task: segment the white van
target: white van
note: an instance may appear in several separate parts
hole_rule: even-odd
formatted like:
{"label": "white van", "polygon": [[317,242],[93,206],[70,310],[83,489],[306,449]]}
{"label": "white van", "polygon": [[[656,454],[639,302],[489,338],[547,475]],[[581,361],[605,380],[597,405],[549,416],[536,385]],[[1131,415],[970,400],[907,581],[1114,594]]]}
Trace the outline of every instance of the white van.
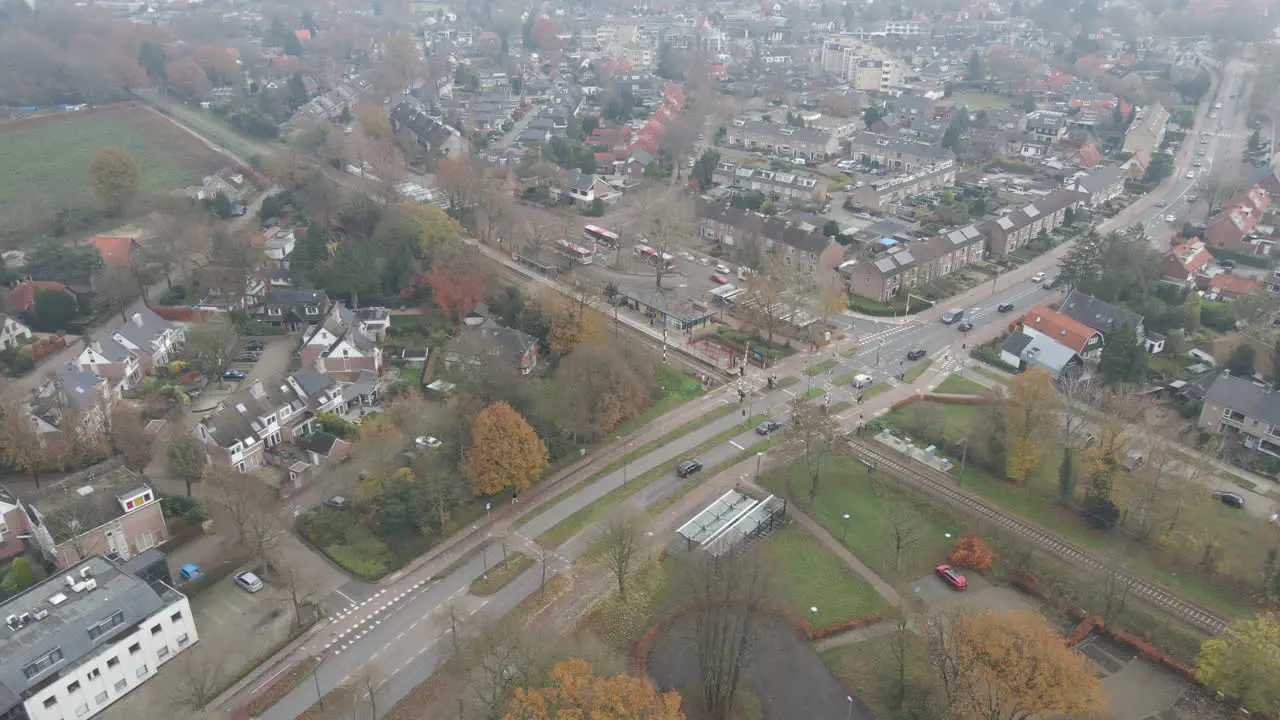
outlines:
{"label": "white van", "polygon": [[864,374],[856,374],[852,381],[852,386],[857,389],[861,389],[869,386],[873,383],[873,379],[871,376]]}

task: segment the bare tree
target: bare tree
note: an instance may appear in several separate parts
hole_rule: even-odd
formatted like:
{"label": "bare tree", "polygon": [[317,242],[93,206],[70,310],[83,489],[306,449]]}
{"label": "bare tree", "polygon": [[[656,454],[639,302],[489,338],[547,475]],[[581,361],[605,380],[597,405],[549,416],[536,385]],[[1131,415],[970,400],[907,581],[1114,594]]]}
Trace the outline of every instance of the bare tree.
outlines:
{"label": "bare tree", "polygon": [[784,302],[788,295],[790,275],[775,257],[766,260],[762,268],[747,281],[746,288],[749,294],[746,303],[742,304],[747,318],[755,327],[765,332],[767,341],[772,343],[774,335],[789,311]]}
{"label": "bare tree", "polygon": [[[696,234],[697,223],[692,202],[681,196],[661,191],[655,190],[648,193],[642,200],[642,207],[646,207],[646,213],[640,221],[638,231],[654,249],[663,254],[669,254],[672,248],[682,246]],[[660,258],[655,264],[655,279],[657,288],[662,289],[662,280],[666,271],[663,263]]]}
{"label": "bare tree", "polygon": [[806,473],[809,480],[808,496],[810,504],[815,502],[822,478],[823,464],[832,451],[836,449],[840,430],[839,426],[835,419],[823,409],[806,403],[798,397],[794,402],[791,417],[791,436],[800,443],[803,449]]}
{"label": "bare tree", "polygon": [[900,613],[897,617],[895,623],[895,631],[890,637],[889,652],[894,664],[897,700],[898,707],[900,711],[904,708],[907,696],[906,679],[909,661],[911,657],[910,647],[912,640],[910,634],[906,613]]}
{"label": "bare tree", "polygon": [[289,562],[283,556],[273,555],[270,566],[279,585],[285,592],[286,597],[290,602],[294,612],[294,625],[300,627],[303,623],[302,610],[304,606],[309,606],[318,589],[313,582],[304,577],[299,567]]}
{"label": "bare tree", "polygon": [[220,319],[195,325],[187,330],[184,352],[188,360],[197,365],[207,378],[220,381],[224,372],[228,369],[236,353],[240,335],[229,320]]}
{"label": "bare tree", "polygon": [[265,563],[269,552],[285,531],[279,517],[272,512],[273,498],[267,485],[254,474],[236,472],[220,465],[210,465],[206,469],[202,480],[210,490],[207,497],[222,510],[235,528],[238,541],[254,560]]}
{"label": "bare tree", "polygon": [[1102,615],[1103,623],[1109,625],[1119,619],[1129,598],[1130,592],[1135,581],[1133,576],[1125,572],[1122,567],[1115,564],[1108,564],[1104,573],[1104,605]]}
{"label": "bare tree", "polygon": [[[112,519],[111,512],[92,496],[83,496],[67,491],[55,507],[44,516],[44,524],[67,565],[73,565],[89,555],[107,549],[94,547],[96,535],[89,532]],[[67,557],[68,550],[74,553],[74,557]]]}
{"label": "bare tree", "polygon": [[224,687],[224,674],[227,654],[225,649],[214,644],[214,640],[206,638],[198,646],[181,653],[168,664],[171,672],[176,671],[166,683],[169,699],[178,707],[191,711],[200,711],[215,699]]}
{"label": "bare tree", "polygon": [[555,234],[558,223],[547,217],[544,212],[527,211],[520,214],[515,223],[520,244],[520,253],[530,257],[536,262],[542,262],[543,250],[555,240]]}
{"label": "bare tree", "polygon": [[127,321],[127,309],[130,303],[141,294],[141,287],[135,275],[129,266],[107,266],[94,281],[94,291],[99,300],[101,307],[110,312],[119,312],[122,321]]}
{"label": "bare tree", "polygon": [[599,531],[596,541],[596,547],[603,556],[603,560],[616,580],[620,600],[625,602],[627,578],[633,567],[642,543],[641,526],[634,516],[618,512],[605,520]]}
{"label": "bare tree", "polygon": [[386,682],[384,675],[377,666],[372,663],[366,663],[357,673],[351,682],[355,691],[354,703],[357,716],[371,720],[377,720],[378,716],[377,694],[379,690]]}
{"label": "bare tree", "polygon": [[471,646],[470,664],[474,669],[469,688],[485,710],[486,717],[500,717],[513,691],[517,688],[528,687],[531,681],[538,677],[540,668],[544,661],[544,646],[540,647],[511,622],[500,622],[486,628]]}
{"label": "bare tree", "polygon": [[685,569],[689,577],[688,596],[692,603],[696,654],[702,676],[701,697],[704,709],[712,720],[727,720],[733,716],[734,703],[743,668],[757,643],[756,626],[764,607],[768,584],[765,570],[758,555],[750,549],[739,546],[720,556],[703,553],[689,556],[689,562]]}
{"label": "bare tree", "polygon": [[890,523],[892,528],[895,556],[895,571],[901,573],[902,558],[905,550],[918,542],[919,538],[917,525],[904,515],[895,512],[890,515]]}

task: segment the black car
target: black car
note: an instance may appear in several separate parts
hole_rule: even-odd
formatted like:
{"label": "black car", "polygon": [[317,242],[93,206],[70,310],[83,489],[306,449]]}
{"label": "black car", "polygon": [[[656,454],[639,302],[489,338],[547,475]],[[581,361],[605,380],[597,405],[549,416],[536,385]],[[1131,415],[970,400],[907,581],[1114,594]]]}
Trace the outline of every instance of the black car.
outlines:
{"label": "black car", "polygon": [[1214,491],[1211,496],[1220,501],[1227,506],[1238,509],[1243,509],[1245,506],[1245,499],[1240,494],[1229,491]]}
{"label": "black car", "polygon": [[759,435],[766,436],[777,430],[781,426],[778,422],[771,420],[765,420],[756,427],[756,430]]}
{"label": "black car", "polygon": [[906,355],[907,360],[912,361],[918,360],[926,356],[926,351],[922,348],[913,348]]}
{"label": "black car", "polygon": [[965,332],[972,330],[974,326],[971,322],[967,321],[963,321],[956,326],[958,331]]}
{"label": "black car", "polygon": [[681,462],[677,467],[676,472],[678,476],[684,478],[702,470],[704,466],[699,461],[690,459]]}
{"label": "black car", "polygon": [[262,351],[265,347],[265,345],[262,341],[254,340],[245,343],[244,349],[248,351]]}
{"label": "black car", "polygon": [[1006,313],[1011,312],[1014,308],[1013,303],[1001,303],[997,308],[998,312],[1002,313]]}

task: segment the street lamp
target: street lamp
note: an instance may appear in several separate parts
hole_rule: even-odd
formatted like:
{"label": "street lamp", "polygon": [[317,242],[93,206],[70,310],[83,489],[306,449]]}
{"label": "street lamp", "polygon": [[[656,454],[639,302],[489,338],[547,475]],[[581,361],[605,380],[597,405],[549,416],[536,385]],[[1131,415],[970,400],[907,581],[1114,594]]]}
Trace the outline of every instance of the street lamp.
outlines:
{"label": "street lamp", "polygon": [[848,521],[850,520],[850,514],[847,513],[843,514],[843,518],[846,522],[842,526],[842,544],[844,543],[847,536]]}
{"label": "street lamp", "polygon": [[849,704],[848,709],[847,720],[851,720],[853,709],[854,704],[852,696],[847,696],[847,700]]}
{"label": "street lamp", "polygon": [[762,457],[764,453],[762,451],[756,453],[756,457],[757,461],[755,475],[755,484],[759,485],[758,484]]}
{"label": "street lamp", "polygon": [[324,659],[322,656],[320,663],[319,661],[313,668],[311,673],[316,687],[318,703],[321,710],[324,711],[324,706],[323,693],[322,693],[318,678],[318,670]]}

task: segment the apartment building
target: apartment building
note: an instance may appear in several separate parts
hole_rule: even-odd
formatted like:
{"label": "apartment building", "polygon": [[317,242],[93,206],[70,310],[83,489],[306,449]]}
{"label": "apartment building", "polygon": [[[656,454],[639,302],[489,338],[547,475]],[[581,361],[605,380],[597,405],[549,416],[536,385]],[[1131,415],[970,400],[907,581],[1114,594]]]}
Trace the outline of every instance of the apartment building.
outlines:
{"label": "apartment building", "polygon": [[845,35],[825,40],[822,46],[820,61],[824,71],[847,81],[857,90],[865,92],[885,92],[892,88],[901,88],[904,78],[904,63],[881,48],[871,44],[858,37]]}
{"label": "apartment building", "polygon": [[155,676],[158,668],[192,646],[199,639],[187,597],[174,587],[163,555],[155,551],[124,565],[96,555],[50,577],[0,605],[6,623],[0,627],[0,717],[15,720],[65,720],[91,718]]}
{"label": "apartment building", "polygon": [[839,151],[839,140],[834,134],[824,131],[765,122],[758,120],[737,119],[727,128],[726,139],[728,145],[753,150],[758,150],[786,157],[799,157],[818,162]]}
{"label": "apartment building", "polygon": [[928,192],[937,188],[954,186],[956,175],[956,162],[950,158],[932,165],[926,166],[917,171],[885,178],[867,183],[855,189],[850,195],[850,199],[856,207],[873,212],[892,212],[901,201],[910,196]]}
{"label": "apartment building", "polygon": [[1003,257],[1028,243],[1042,231],[1051,232],[1063,224],[1067,208],[1076,208],[1088,200],[1088,195],[1076,190],[1059,190],[994,220],[979,225],[978,229],[987,239],[989,255]]}
{"label": "apartment building", "polygon": [[1237,435],[1243,446],[1280,459],[1280,393],[1273,390],[1268,386],[1256,384],[1251,379],[1235,377],[1223,372],[1212,384],[1204,396],[1202,410],[1199,417],[1199,426],[1212,432]]}
{"label": "apartment building", "polygon": [[859,261],[842,269],[846,285],[851,293],[878,301],[885,302],[900,292],[946,276],[964,266],[982,259],[984,251],[984,236],[971,225],[940,236],[936,236],[915,244],[909,244],[889,239],[882,241],[880,246],[888,249],[865,261]]}
{"label": "apartment building", "polygon": [[310,370],[301,370],[275,384],[268,386],[260,379],[253,381],[249,389],[238,392],[217,405],[196,427],[197,436],[204,442],[210,462],[232,467],[239,472],[247,472],[265,465],[265,453],[279,444],[312,434],[316,431],[315,414],[340,411],[343,404],[343,393],[340,386],[330,378]]}
{"label": "apartment building", "polygon": [[746,191],[758,191],[771,198],[780,198],[797,202],[820,203],[826,199],[826,186],[825,181],[806,174],[754,168],[727,162],[720,162],[713,172],[713,181],[722,186],[735,188]]}
{"label": "apartment building", "polygon": [[922,171],[925,167],[935,166],[946,161],[955,162],[955,154],[949,150],[929,143],[869,132],[862,132],[850,138],[850,155],[854,160],[868,164],[875,163],[886,169],[912,173]]}

